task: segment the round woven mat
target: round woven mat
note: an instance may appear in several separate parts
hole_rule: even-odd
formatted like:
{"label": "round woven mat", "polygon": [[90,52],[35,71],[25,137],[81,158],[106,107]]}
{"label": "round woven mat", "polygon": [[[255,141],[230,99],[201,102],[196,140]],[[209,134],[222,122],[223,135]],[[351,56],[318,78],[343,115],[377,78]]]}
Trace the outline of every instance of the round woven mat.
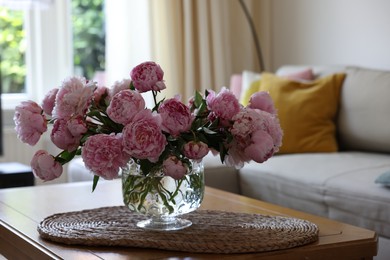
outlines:
{"label": "round woven mat", "polygon": [[198,210],[184,216],[193,222],[192,226],[182,230],[162,232],[144,230],[137,227],[135,223],[146,218],[145,216],[133,213],[123,206],[114,206],[52,215],[44,219],[38,226],[38,231],[42,238],[66,244],[97,246],[120,246],[150,248],[179,251],[206,253],[237,253],[260,252],[291,248],[317,241],[318,237],[318,227],[311,222],[299,219],[286,217],[208,210]]}

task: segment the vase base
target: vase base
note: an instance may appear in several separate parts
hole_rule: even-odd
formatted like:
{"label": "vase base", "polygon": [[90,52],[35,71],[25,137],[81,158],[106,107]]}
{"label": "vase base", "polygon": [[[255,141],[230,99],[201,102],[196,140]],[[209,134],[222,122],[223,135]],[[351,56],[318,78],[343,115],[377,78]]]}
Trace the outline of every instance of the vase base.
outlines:
{"label": "vase base", "polygon": [[169,231],[180,230],[188,227],[192,225],[192,223],[190,220],[178,218],[159,219],[157,220],[152,218],[150,219],[144,220],[137,223],[137,226],[144,229],[158,231]]}

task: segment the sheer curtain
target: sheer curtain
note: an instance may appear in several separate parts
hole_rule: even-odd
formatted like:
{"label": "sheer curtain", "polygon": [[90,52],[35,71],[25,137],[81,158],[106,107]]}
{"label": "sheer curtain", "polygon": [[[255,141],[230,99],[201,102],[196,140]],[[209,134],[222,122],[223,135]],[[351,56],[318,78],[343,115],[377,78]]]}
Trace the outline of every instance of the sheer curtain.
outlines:
{"label": "sheer curtain", "polygon": [[[259,70],[252,36],[247,22],[238,0],[166,0],[162,1],[150,1],[151,23],[152,57],[163,67],[168,90],[163,93],[170,97],[179,92],[185,101],[192,96],[195,90],[203,91],[207,89],[219,90],[223,86],[228,86],[232,73],[239,73],[246,69],[251,70]],[[260,23],[259,18],[260,1],[246,0],[247,5],[256,24]]]}
{"label": "sheer curtain", "polygon": [[[160,64],[164,70],[167,89],[161,94],[161,98],[165,97],[169,98],[179,93],[184,101],[193,95],[195,90],[203,91],[207,89],[219,90],[223,86],[229,86],[230,76],[234,73],[240,73],[244,70],[259,70],[255,49],[249,26],[240,5],[238,0],[151,0],[147,1],[127,0],[118,0],[114,1],[106,1],[107,37],[106,62],[107,82],[108,86],[114,81],[128,76],[131,68],[140,62],[147,60],[153,60]],[[245,0],[259,31],[260,21],[260,1],[252,0]]]}

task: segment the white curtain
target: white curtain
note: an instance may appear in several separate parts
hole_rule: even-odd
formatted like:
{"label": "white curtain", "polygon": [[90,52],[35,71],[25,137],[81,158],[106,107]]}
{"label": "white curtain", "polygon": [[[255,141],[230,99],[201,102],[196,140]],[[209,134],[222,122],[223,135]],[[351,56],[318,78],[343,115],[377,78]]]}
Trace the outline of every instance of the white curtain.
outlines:
{"label": "white curtain", "polygon": [[[232,73],[241,73],[243,69],[254,70],[259,70],[252,38],[248,24],[238,0],[173,0],[155,1],[151,0],[152,38],[152,55],[156,61],[160,63],[164,69],[169,96],[180,93],[185,101],[192,96],[195,90],[203,91],[207,89],[219,90],[223,86],[228,86]],[[258,21],[260,3],[252,0],[246,0],[247,4],[255,21]]]}
{"label": "white curtain", "polygon": [[[219,90],[222,86],[229,86],[230,76],[234,73],[240,73],[244,70],[260,70],[249,26],[238,0],[151,0],[145,1],[127,0],[117,0],[115,1],[106,1],[107,21],[107,58],[106,63],[108,83],[128,75],[131,68],[138,63],[145,60],[153,60],[160,64],[164,71],[167,89],[163,91],[162,97],[172,97],[176,94],[180,94],[184,102],[194,94],[195,90],[203,91],[207,89]],[[259,27],[260,7],[261,1],[251,0],[245,0],[258,29]]]}

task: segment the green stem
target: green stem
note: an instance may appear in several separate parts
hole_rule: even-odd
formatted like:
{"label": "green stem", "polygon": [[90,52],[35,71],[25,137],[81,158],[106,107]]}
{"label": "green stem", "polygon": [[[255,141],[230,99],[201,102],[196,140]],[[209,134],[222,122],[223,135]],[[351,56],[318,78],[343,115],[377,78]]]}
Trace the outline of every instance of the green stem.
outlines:
{"label": "green stem", "polygon": [[155,185],[154,185],[157,192],[161,198],[163,202],[163,203],[168,209],[170,214],[173,213],[174,210],[172,206],[170,205],[169,204],[167,198],[163,192],[161,192],[160,185],[162,186],[159,180],[157,183],[154,182]]}
{"label": "green stem", "polygon": [[177,195],[179,193],[180,187],[185,177],[184,177],[178,181],[177,182],[176,189],[172,195],[171,194],[170,201],[172,201],[174,204],[175,202],[173,200]]}
{"label": "green stem", "polygon": [[157,95],[157,91],[152,90],[153,97],[155,106],[157,106],[157,97],[156,99]]}

